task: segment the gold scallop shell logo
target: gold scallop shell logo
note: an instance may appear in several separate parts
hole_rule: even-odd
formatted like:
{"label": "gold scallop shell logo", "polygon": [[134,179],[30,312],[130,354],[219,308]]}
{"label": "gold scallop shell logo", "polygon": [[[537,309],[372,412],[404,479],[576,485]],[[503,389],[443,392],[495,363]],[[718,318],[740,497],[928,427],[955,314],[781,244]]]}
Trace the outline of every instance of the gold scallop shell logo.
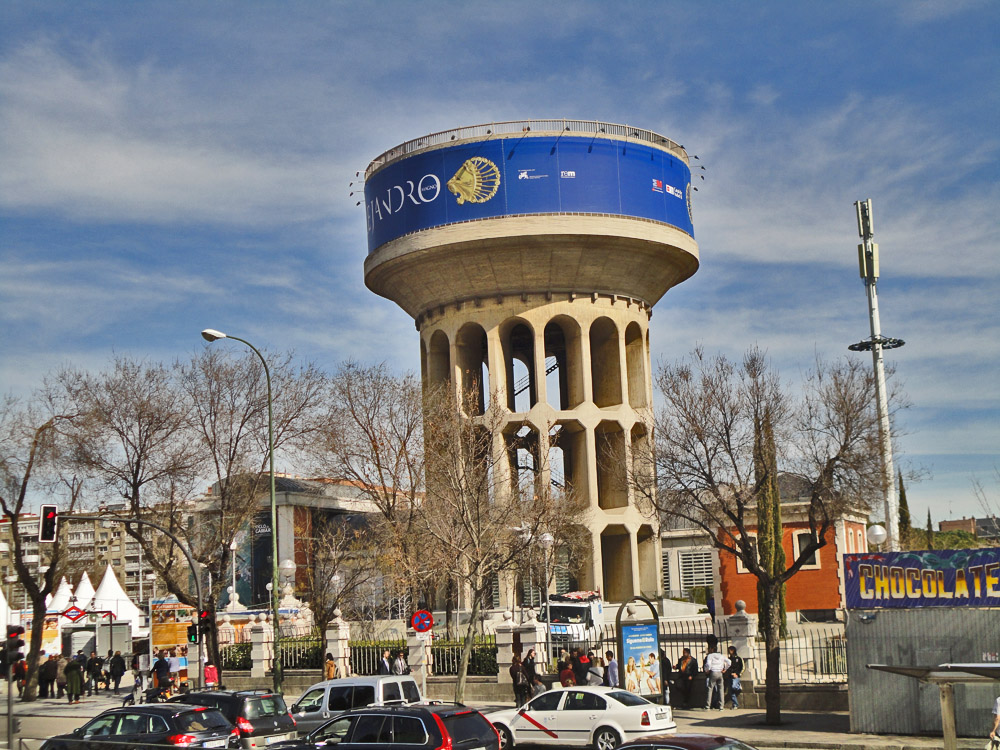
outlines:
{"label": "gold scallop shell logo", "polygon": [[496,165],[488,159],[476,156],[466,160],[454,175],[447,183],[448,190],[455,195],[458,204],[471,203],[484,203],[490,200],[497,192],[500,182],[500,172]]}

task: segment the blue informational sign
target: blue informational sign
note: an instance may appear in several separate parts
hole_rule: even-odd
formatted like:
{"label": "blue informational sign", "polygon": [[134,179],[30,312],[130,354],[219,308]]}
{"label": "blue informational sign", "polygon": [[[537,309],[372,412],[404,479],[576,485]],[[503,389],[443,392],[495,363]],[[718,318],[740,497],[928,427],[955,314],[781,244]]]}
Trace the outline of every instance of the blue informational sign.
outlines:
{"label": "blue informational sign", "polygon": [[369,254],[387,242],[420,230],[479,219],[536,214],[602,214],[642,218],[675,226],[693,237],[693,226],[690,214],[690,169],[684,161],[661,149],[623,140],[593,137],[519,136],[472,142],[426,151],[390,163],[369,178],[365,186],[366,214]]}
{"label": "blue informational sign", "polygon": [[658,655],[658,625],[654,623],[622,625],[622,651],[619,667],[621,671],[620,678],[625,689],[646,696],[652,695],[657,696],[661,694],[660,673],[660,665]]}
{"label": "blue informational sign", "polygon": [[1000,607],[1000,548],[969,549],[850,554],[844,555],[846,602],[848,609],[891,608],[904,608],[944,606]]}

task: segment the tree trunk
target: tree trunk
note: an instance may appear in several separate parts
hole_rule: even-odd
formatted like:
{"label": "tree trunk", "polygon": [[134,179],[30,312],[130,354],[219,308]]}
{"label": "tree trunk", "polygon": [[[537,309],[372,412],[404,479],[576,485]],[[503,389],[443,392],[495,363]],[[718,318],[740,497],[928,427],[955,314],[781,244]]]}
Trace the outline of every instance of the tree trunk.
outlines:
{"label": "tree trunk", "polygon": [[765,641],[765,690],[766,712],[765,724],[778,726],[781,722],[780,646],[781,592],[782,584],[775,582],[761,582],[758,589],[762,594],[762,605],[759,611],[760,621],[760,629],[763,633]]}
{"label": "tree trunk", "polygon": [[31,634],[28,644],[27,665],[26,686],[21,700],[25,702],[32,702],[38,699],[38,670],[41,665],[40,658],[46,609],[43,596],[32,601],[32,623]]}
{"label": "tree trunk", "polygon": [[456,684],[455,699],[456,703],[464,703],[465,688],[467,680],[468,667],[475,636],[475,627],[480,610],[480,596],[477,592],[472,595],[472,608],[470,612],[470,618],[464,638]]}

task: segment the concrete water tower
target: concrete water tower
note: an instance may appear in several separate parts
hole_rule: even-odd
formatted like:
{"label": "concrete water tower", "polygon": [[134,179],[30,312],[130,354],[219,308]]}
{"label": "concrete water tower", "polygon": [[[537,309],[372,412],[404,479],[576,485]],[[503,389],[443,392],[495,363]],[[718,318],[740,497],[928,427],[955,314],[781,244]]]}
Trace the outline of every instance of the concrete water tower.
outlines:
{"label": "concrete water tower", "polygon": [[575,494],[588,510],[579,520],[592,539],[589,557],[567,585],[602,591],[608,601],[621,601],[639,593],[655,596],[661,591],[660,546],[652,520],[638,510],[625,478],[633,447],[648,439],[652,402],[649,325],[652,307],[671,287],[694,274],[699,263],[691,216],[691,173],[685,148],[649,130],[598,122],[563,120],[532,120],[481,125],[436,133],[401,144],[373,160],[366,170],[365,196],[368,248],[364,278],[369,289],[396,302],[413,317],[420,336],[421,368],[425,386],[448,381],[456,388],[480,389],[480,405],[501,404],[507,429],[497,436],[511,455],[510,478],[525,470]]}

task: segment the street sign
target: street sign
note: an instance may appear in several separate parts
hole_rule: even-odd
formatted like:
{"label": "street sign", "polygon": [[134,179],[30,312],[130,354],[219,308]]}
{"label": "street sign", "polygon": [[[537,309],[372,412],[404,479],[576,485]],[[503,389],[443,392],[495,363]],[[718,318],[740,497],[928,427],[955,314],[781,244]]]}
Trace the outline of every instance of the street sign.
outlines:
{"label": "street sign", "polygon": [[417,633],[424,633],[431,630],[434,623],[432,613],[426,610],[418,610],[411,615],[410,624]]}
{"label": "street sign", "polygon": [[417,640],[424,641],[429,641],[433,639],[433,633],[429,631],[425,632],[417,632],[416,636]]}
{"label": "street sign", "polygon": [[88,614],[78,607],[74,605],[64,611],[60,614],[73,622],[77,622]]}

